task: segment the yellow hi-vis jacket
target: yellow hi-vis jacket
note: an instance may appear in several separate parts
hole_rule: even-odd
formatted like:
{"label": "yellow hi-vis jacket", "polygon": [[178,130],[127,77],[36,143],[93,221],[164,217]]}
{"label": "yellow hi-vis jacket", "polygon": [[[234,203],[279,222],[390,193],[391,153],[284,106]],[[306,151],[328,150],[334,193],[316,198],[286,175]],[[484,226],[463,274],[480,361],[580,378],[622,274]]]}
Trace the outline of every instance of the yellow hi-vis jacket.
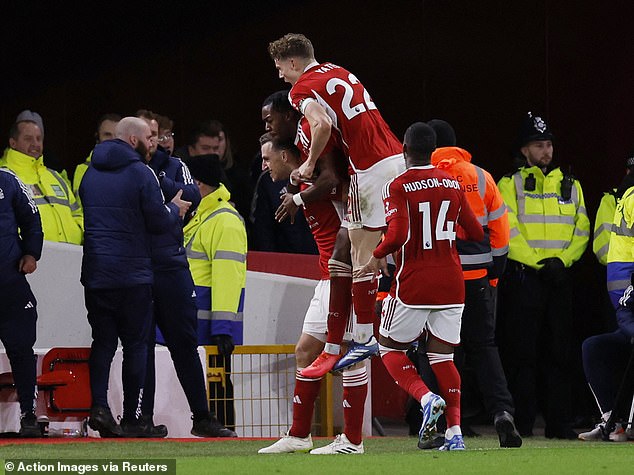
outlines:
{"label": "yellow hi-vis jacket", "polygon": [[78,192],[82,179],[88,168],[90,164],[92,157],[92,150],[87,158],[84,162],[77,165],[74,172],[73,177],[72,187],[73,191],[77,198],[79,198]]}
{"label": "yellow hi-vis jacket", "polygon": [[616,209],[614,213],[612,230],[610,238],[607,262],[607,287],[612,297],[617,298],[630,285],[632,273],[634,273],[634,187],[630,187],[625,192],[616,205]]}
{"label": "yellow hi-vis jacket", "polygon": [[[545,176],[539,167],[522,167],[512,175],[504,177],[497,183],[508,209],[510,231],[509,258],[535,269],[540,269],[543,265],[537,263],[542,259],[553,257],[561,259],[565,266],[569,267],[581,257],[587,246],[590,234],[590,224],[586,210],[580,183],[574,179],[570,200],[564,201],[561,195],[561,185],[563,174],[560,168],[553,169]],[[531,174],[535,178],[535,188],[531,191],[525,190],[526,178]]]}
{"label": "yellow hi-vis jacket", "polygon": [[232,335],[234,345],[240,345],[243,341],[243,314],[246,278],[247,237],[243,219],[228,201],[231,195],[221,183],[219,188],[202,199],[194,216],[184,228],[184,242],[191,273],[194,280],[198,313],[198,345],[211,344],[210,337],[216,335]]}
{"label": "yellow hi-vis jacket", "polygon": [[61,174],[43,165],[43,155],[36,159],[9,147],[0,161],[0,166],[10,169],[28,186],[37,205],[40,213],[45,240],[82,245],[83,235],[83,212],[68,184]]}
{"label": "yellow hi-vis jacket", "polygon": [[593,251],[599,262],[603,265],[607,265],[609,245],[613,221],[616,208],[616,198],[613,192],[604,193],[596,214],[593,236]]}

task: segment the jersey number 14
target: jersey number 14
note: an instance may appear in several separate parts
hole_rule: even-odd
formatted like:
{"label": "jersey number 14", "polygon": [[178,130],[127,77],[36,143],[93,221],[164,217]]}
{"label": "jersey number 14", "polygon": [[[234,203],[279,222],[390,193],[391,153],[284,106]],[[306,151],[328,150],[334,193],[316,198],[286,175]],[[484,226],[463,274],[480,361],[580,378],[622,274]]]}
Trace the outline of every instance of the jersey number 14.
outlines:
{"label": "jersey number 14", "polygon": [[433,249],[433,241],[449,240],[450,247],[456,238],[456,234],[454,230],[454,221],[447,220],[447,213],[451,202],[443,199],[435,221],[435,240],[432,236],[432,216],[430,202],[419,202],[419,212],[422,213],[422,237],[423,249]]}

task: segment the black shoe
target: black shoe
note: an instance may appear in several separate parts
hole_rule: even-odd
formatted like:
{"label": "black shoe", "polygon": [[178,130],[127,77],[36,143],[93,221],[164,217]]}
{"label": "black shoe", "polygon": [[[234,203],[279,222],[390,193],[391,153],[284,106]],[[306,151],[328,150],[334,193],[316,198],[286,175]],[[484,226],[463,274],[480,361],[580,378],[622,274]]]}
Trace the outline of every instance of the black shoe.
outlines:
{"label": "black shoe", "polygon": [[521,447],[522,443],[522,439],[515,426],[513,416],[505,410],[495,415],[494,424],[496,431],[498,434],[500,447],[506,448],[515,447]]}
{"label": "black shoe", "polygon": [[444,445],[445,439],[444,435],[440,435],[436,434],[430,438],[423,440],[419,440],[417,445],[419,449],[425,450],[441,448]]}
{"label": "black shoe", "polygon": [[215,416],[211,415],[201,419],[194,419],[191,434],[200,437],[237,437],[237,434],[233,431],[223,426]]}
{"label": "black shoe", "polygon": [[42,432],[36,417],[33,412],[26,412],[21,415],[20,424],[20,428],[19,433],[20,437],[31,438],[42,437]]}
{"label": "black shoe", "polygon": [[91,408],[88,424],[90,428],[99,432],[101,438],[110,438],[121,437],[122,435],[121,427],[117,424],[112,415],[110,409],[98,406]]}
{"label": "black shoe", "polygon": [[154,425],[153,418],[151,415],[143,415],[140,419],[141,426],[142,426],[144,431],[147,435],[147,437],[158,438],[165,438],[168,434],[168,429],[164,424]]}

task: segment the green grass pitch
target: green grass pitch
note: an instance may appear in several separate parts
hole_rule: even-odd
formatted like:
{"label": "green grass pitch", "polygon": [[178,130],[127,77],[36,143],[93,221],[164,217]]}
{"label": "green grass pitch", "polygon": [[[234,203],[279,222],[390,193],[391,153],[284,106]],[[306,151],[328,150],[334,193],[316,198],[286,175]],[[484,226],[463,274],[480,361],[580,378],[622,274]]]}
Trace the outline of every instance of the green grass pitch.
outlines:
{"label": "green grass pitch", "polygon": [[[4,459],[135,459],[139,460],[160,459],[176,459],[177,475],[200,474],[252,474],[256,475],[273,474],[307,475],[312,474],[388,474],[441,474],[448,473],[459,475],[471,473],[494,474],[599,474],[634,473],[634,443],[555,441],[537,437],[525,440],[522,449],[499,449],[497,438],[490,436],[466,439],[467,450],[463,452],[422,451],[416,448],[416,438],[399,437],[369,438],[364,442],[366,451],[364,455],[320,456],[305,454],[259,455],[256,450],[269,444],[268,440],[237,439],[190,442],[179,440],[144,441],[134,440],[115,442],[101,440],[76,442],[67,439],[62,443],[13,443],[4,440],[0,445],[0,456]],[[318,438],[314,446],[326,445],[331,439]]]}

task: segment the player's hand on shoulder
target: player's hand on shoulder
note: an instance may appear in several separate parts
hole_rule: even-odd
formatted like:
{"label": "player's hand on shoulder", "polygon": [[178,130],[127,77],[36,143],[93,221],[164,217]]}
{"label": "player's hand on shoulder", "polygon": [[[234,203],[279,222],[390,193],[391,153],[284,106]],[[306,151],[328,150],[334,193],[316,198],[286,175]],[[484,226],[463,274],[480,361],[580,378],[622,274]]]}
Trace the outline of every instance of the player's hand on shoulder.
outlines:
{"label": "player's hand on shoulder", "polygon": [[286,218],[290,218],[291,224],[294,224],[295,216],[298,209],[297,205],[293,202],[293,194],[290,193],[286,193],[280,197],[282,201],[275,213],[275,217],[276,221],[281,222],[285,220]]}

